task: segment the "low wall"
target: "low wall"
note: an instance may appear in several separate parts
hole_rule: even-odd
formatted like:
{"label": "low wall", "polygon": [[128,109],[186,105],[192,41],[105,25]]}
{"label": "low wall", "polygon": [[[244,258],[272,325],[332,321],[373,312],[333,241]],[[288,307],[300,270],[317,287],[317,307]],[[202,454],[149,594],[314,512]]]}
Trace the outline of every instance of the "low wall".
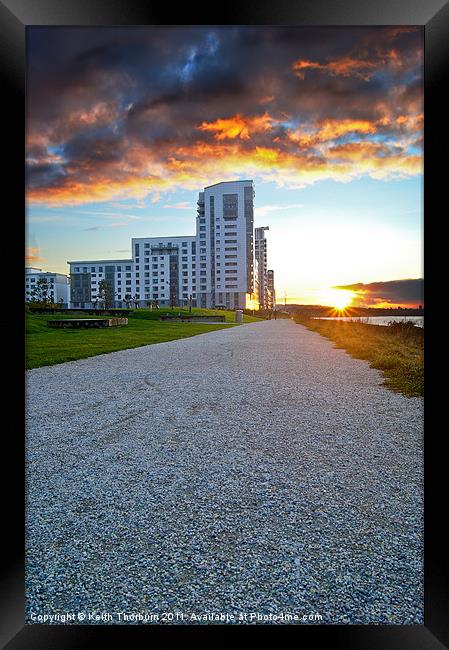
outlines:
{"label": "low wall", "polygon": [[225,316],[220,315],[190,316],[177,316],[175,317],[167,315],[162,315],[158,320],[166,321],[183,322],[204,322],[202,323],[212,322],[219,323],[226,322]]}
{"label": "low wall", "polygon": [[105,319],[64,319],[47,321],[47,326],[53,328],[98,328],[119,326],[128,324],[128,318],[107,318]]}
{"label": "low wall", "polygon": [[128,315],[134,311],[131,309],[115,309],[111,308],[106,310],[102,309],[89,309],[73,308],[67,309],[44,307],[33,307],[29,306],[28,309],[31,313],[48,314],[83,314],[105,316],[119,316]]}

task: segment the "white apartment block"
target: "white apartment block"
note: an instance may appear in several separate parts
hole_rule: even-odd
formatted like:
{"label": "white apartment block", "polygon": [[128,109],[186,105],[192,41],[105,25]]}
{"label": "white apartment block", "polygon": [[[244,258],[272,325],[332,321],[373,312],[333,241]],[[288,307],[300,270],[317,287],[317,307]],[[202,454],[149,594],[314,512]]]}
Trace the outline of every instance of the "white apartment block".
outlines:
{"label": "white apartment block", "polygon": [[275,281],[274,280],[274,270],[269,269],[271,270],[267,270],[267,278],[268,300],[268,309],[275,309],[276,303]]}
{"label": "white apartment block", "polygon": [[37,284],[39,279],[45,279],[49,287],[48,296],[53,303],[58,304],[63,307],[67,307],[70,301],[70,288],[68,275],[58,273],[46,272],[41,269],[30,267],[25,267],[25,301],[29,303],[32,299],[32,293],[34,288]]}
{"label": "white apartment block", "polygon": [[267,241],[264,234],[266,230],[270,230],[268,226],[255,228],[255,259],[257,262],[257,266],[259,305],[260,309],[264,309],[269,308],[270,303],[270,299],[268,285],[267,247]]}
{"label": "white apartment block", "polygon": [[97,305],[99,285],[102,279],[108,282],[113,298],[112,307],[122,307],[126,296],[134,297],[139,306],[145,306],[151,301],[156,300],[160,306],[185,306],[189,305],[209,308],[224,306],[230,309],[244,308],[259,298],[255,294],[258,284],[254,274],[254,220],[253,213],[254,193],[253,180],[244,181],[222,182],[205,188],[199,195],[197,204],[196,235],[185,236],[132,238],[132,258],[125,260],[69,261],[71,282],[71,308],[90,308]]}

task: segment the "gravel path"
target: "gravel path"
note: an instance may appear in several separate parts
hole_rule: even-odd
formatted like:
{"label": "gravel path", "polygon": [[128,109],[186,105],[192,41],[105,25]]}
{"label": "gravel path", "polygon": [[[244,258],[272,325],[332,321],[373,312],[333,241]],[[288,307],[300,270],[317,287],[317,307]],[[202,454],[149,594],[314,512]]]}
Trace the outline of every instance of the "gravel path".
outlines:
{"label": "gravel path", "polygon": [[238,618],[240,613],[258,613],[275,622],[296,622],[274,616],[320,614],[306,622],[423,624],[422,545],[422,398],[406,398],[379,386],[382,374],[334,347],[330,341],[288,320],[272,320],[213,332],[189,338],[29,371],[27,375],[27,610],[30,623],[35,615],[81,612],[113,615],[112,623],[121,622],[114,612],[159,614],[159,622],[195,623],[190,614],[221,613]]}

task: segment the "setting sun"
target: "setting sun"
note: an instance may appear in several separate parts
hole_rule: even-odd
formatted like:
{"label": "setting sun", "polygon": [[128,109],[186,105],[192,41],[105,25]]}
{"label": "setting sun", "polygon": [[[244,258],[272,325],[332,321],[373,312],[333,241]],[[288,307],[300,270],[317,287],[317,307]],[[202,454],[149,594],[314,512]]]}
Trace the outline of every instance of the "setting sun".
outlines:
{"label": "setting sun", "polygon": [[336,289],[330,288],[322,292],[321,297],[322,304],[333,307],[338,310],[343,310],[350,306],[356,294],[352,291],[341,289]]}

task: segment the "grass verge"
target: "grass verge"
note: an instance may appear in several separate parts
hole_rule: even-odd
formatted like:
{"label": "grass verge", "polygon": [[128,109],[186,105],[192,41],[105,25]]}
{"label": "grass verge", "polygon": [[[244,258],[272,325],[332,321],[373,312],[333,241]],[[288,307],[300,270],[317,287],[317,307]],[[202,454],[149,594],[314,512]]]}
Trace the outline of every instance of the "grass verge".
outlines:
{"label": "grass verge", "polygon": [[295,315],[294,321],[304,326],[335,342],[336,347],[345,349],[352,357],[369,361],[371,367],[381,370],[384,376],[384,385],[394,391],[411,397],[422,396],[424,391],[423,342],[424,333],[423,328],[416,327],[410,322],[393,323],[388,326],[382,326],[353,322],[321,320]]}
{"label": "grass verge", "polygon": [[[162,308],[158,310],[138,309],[129,315],[128,325],[114,328],[84,329],[53,329],[46,326],[49,320],[65,318],[77,318],[75,314],[26,314],[26,368],[29,369],[81,359],[101,354],[184,338],[237,325],[234,322],[235,314],[231,311],[220,311],[201,309],[192,309],[192,315],[224,315],[227,322],[235,325],[199,323],[159,321],[160,316],[166,314],[173,316],[190,314],[188,309],[173,308],[174,310]],[[244,315],[244,323],[259,321],[258,318]],[[95,318],[95,316],[83,316],[87,318]]]}

